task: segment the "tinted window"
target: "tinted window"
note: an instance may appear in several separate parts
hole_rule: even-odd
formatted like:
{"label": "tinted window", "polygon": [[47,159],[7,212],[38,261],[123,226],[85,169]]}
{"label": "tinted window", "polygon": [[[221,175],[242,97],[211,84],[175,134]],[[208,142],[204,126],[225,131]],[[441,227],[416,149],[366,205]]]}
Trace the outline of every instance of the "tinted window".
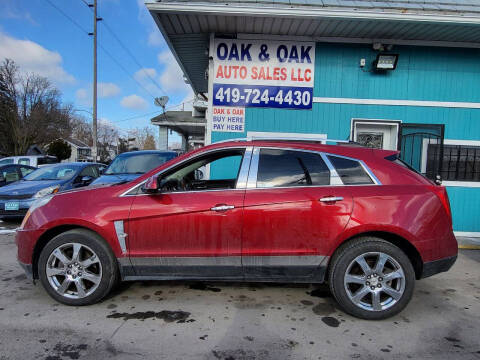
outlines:
{"label": "tinted window", "polygon": [[327,156],[335,168],[342,181],[346,185],[352,185],[373,184],[373,182],[369,175],[366,172],[358,161],[343,158],[334,156]]}
{"label": "tinted window", "polygon": [[330,173],[327,166],[319,155],[313,153],[297,151],[274,149],[261,149],[258,168],[257,183],[257,187],[273,187],[296,186],[321,185],[330,185]]}
{"label": "tinted window", "polygon": [[11,167],[7,167],[3,169],[1,173],[5,182],[9,183],[12,182],[19,180],[19,175],[17,171],[16,167],[12,166]]}
{"label": "tinted window", "polygon": [[88,176],[92,177],[93,178],[97,178],[98,176],[98,171],[96,166],[88,166],[84,168],[79,175],[79,177]]}
{"label": "tinted window", "polygon": [[51,156],[47,156],[45,157],[39,157],[37,160],[37,164],[40,165],[50,164],[54,164],[58,163],[58,161],[56,157]]}

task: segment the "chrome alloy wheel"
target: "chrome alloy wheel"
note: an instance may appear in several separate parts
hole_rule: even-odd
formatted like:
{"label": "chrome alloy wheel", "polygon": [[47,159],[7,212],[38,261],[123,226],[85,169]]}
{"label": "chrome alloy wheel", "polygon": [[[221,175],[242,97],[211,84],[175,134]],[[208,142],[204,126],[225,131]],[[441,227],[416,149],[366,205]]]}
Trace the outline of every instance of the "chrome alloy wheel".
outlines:
{"label": "chrome alloy wheel", "polygon": [[60,295],[67,298],[76,299],[83,298],[91,294],[96,290],[100,283],[102,278],[102,267],[99,258],[91,248],[85,245],[77,243],[67,243],[55,248],[50,255],[46,264],[46,276],[52,288]]}
{"label": "chrome alloy wheel", "polygon": [[350,263],[345,273],[344,280],[344,284],[347,295],[354,305],[362,309],[370,311],[383,311],[395,305],[401,298],[405,290],[405,275],[403,270],[399,263],[392,257],[382,252],[368,252],[357,257]]}

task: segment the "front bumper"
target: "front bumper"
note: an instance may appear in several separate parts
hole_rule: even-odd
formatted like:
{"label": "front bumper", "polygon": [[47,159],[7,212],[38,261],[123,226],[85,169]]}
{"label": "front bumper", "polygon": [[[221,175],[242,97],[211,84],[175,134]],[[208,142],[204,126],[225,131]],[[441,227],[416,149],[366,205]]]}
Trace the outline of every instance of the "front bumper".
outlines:
{"label": "front bumper", "polygon": [[[8,200],[0,200],[0,218],[23,218],[32,204],[35,200],[36,199],[31,198],[29,199],[24,199],[18,200],[14,199]],[[19,206],[19,210],[5,210],[5,204],[8,202],[18,202]]]}
{"label": "front bumper", "polygon": [[24,269],[26,275],[29,280],[35,281],[33,274],[33,269],[32,264],[26,264],[19,261],[20,266]]}
{"label": "front bumper", "polygon": [[422,274],[420,278],[424,278],[432,276],[439,273],[448,271],[453,265],[457,259],[457,255],[433,261],[423,263],[423,267]]}

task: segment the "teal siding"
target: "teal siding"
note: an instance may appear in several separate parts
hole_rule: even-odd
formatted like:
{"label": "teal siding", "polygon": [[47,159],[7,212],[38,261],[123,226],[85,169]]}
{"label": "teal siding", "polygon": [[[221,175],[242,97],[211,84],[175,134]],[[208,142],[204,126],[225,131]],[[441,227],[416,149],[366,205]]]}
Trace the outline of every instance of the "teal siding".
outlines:
{"label": "teal siding", "polygon": [[[383,74],[376,74],[360,69],[359,62],[361,58],[367,59],[367,71],[378,53],[371,50],[371,45],[317,44],[314,96],[319,97],[445,101],[480,102],[480,49],[456,49],[396,46],[392,52],[400,54],[397,70]],[[313,110],[294,110],[246,108],[246,131],[252,131],[306,133],[318,133],[327,134],[330,139],[349,139],[352,118],[400,120],[405,123],[445,124],[445,139],[480,140],[480,109],[403,106],[389,106],[313,103]],[[451,187],[449,191],[454,221],[454,229],[458,231],[480,231],[480,225],[476,212],[480,198],[480,189]],[[222,133],[212,132],[212,142],[235,137],[245,137],[246,133]]]}
{"label": "teal siding", "polygon": [[449,187],[447,189],[449,196],[452,212],[454,230],[459,231],[476,232],[480,232],[480,218],[478,215],[479,210],[480,188]]}

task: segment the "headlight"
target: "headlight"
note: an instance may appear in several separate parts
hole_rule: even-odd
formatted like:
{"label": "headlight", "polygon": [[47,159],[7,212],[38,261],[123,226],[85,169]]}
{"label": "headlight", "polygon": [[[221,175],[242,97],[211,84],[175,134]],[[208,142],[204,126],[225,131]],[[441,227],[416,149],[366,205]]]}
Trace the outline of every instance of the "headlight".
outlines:
{"label": "headlight", "polygon": [[59,191],[60,185],[55,185],[43,189],[37,192],[33,197],[34,199],[42,198],[47,195],[54,194]]}
{"label": "headlight", "polygon": [[20,229],[23,229],[28,219],[33,212],[35,210],[47,204],[53,197],[53,195],[48,195],[34,201],[27,212],[20,226]]}

